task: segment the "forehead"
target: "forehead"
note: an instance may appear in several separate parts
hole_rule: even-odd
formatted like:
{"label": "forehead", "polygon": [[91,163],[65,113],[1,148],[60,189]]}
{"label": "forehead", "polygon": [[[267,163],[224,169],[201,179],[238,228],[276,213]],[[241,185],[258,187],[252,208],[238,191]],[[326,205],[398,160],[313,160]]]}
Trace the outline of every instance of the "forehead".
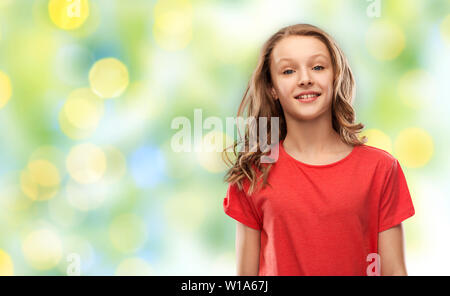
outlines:
{"label": "forehead", "polygon": [[317,38],[309,36],[290,36],[283,39],[277,43],[272,52],[272,62],[277,64],[285,59],[302,60],[306,60],[311,58],[320,57],[330,60],[330,56],[329,52],[325,44]]}

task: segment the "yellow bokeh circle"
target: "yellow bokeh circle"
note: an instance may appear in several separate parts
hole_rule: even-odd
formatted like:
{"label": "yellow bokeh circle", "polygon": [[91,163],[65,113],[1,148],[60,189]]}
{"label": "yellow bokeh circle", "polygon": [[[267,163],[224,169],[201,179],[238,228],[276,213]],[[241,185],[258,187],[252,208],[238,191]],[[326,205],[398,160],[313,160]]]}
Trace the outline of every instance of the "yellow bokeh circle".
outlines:
{"label": "yellow bokeh circle", "polygon": [[89,143],[85,143],[76,146],[71,149],[67,158],[66,163],[67,170],[72,178],[76,181],[83,184],[90,183],[94,183],[99,181],[102,177],[106,169],[106,158],[104,153],[102,149],[93,144]]}
{"label": "yellow bokeh circle", "polygon": [[10,276],[14,275],[14,269],[13,262],[11,258],[6,252],[1,249],[0,250],[0,276]]}
{"label": "yellow bokeh circle", "polygon": [[392,60],[399,56],[405,47],[405,36],[403,30],[399,26],[394,23],[387,21],[374,21],[369,28],[366,34],[366,45],[371,55],[375,57],[376,59],[384,61],[385,60]]}
{"label": "yellow bokeh circle", "polygon": [[89,79],[91,88],[93,92],[97,95],[102,98],[112,98],[120,96],[124,92],[127,87],[129,83],[129,76],[127,67],[120,61],[114,58],[105,58],[96,62],[92,67],[89,73]]}
{"label": "yellow bokeh circle", "polygon": [[90,137],[96,130],[97,126],[93,126],[89,128],[85,129],[75,127],[68,119],[64,110],[60,110],[58,118],[60,127],[62,132],[70,138],[76,140],[86,139]]}
{"label": "yellow bokeh circle", "polygon": [[12,93],[12,89],[11,82],[8,76],[4,73],[0,71],[0,109],[5,106],[11,97]]}
{"label": "yellow bokeh circle", "polygon": [[61,129],[66,135],[72,139],[78,140],[88,138],[96,130],[104,111],[104,107],[103,100],[93,93],[90,88],[80,88],[82,89],[77,89],[70,93],[59,114],[59,124]]}
{"label": "yellow bokeh circle", "polygon": [[89,0],[50,0],[48,5],[48,9],[50,18],[55,25],[60,28],[66,30],[73,30],[78,28],[84,24],[89,15]]}
{"label": "yellow bokeh circle", "polygon": [[30,174],[28,170],[25,170],[21,172],[20,177],[20,185],[22,190],[25,194],[27,196],[31,199],[34,200],[42,200],[48,199],[47,197],[49,196],[45,195],[45,198],[40,198],[38,197],[43,195],[40,191],[38,185],[32,180],[34,179]]}
{"label": "yellow bokeh circle", "polygon": [[75,127],[81,129],[95,129],[97,126],[103,114],[104,108],[102,99],[97,96],[88,88],[82,88],[74,91],[70,94],[63,108],[63,110],[69,122]]}
{"label": "yellow bokeh circle", "polygon": [[33,268],[40,270],[46,270],[50,269],[54,267],[58,264],[61,259],[62,255],[62,244],[60,239],[58,235],[53,231],[49,229],[42,229],[31,232],[23,241],[22,244],[22,250],[27,261]]}
{"label": "yellow bokeh circle", "polygon": [[430,160],[433,154],[434,150],[433,140],[429,133],[423,129],[419,128],[407,128],[399,133],[395,141],[394,146],[395,155],[401,163],[407,167],[413,168],[417,168],[425,166]]}
{"label": "yellow bokeh circle", "polygon": [[160,1],[155,4],[154,11],[154,18],[155,20],[153,28],[153,33],[156,43],[162,48],[169,51],[181,50],[188,45],[192,38],[192,5],[190,1],[186,0],[170,0]]}
{"label": "yellow bokeh circle", "polygon": [[[65,173],[65,167],[64,163],[65,159],[65,154],[58,148],[54,146],[48,145],[44,145],[46,146],[41,146],[35,149],[32,153],[29,158],[29,163],[32,163],[33,161],[40,160],[45,160],[49,162],[54,166],[57,168],[58,172],[62,174]],[[64,176],[60,176],[61,180]]]}
{"label": "yellow bokeh circle", "polygon": [[364,144],[371,146],[384,150],[392,154],[392,142],[389,136],[380,130],[378,129],[368,129],[361,132],[361,136],[365,136],[368,138],[368,142]]}
{"label": "yellow bokeh circle", "polygon": [[[395,19],[396,22],[404,24],[409,24],[420,18],[421,14],[424,10],[424,2],[420,1],[414,1],[412,6],[412,0],[398,0],[394,1],[378,1],[380,2],[384,2],[380,5],[382,6],[383,13],[382,17],[386,17],[390,19]],[[372,2],[377,2],[376,0]]]}
{"label": "yellow bokeh circle", "polygon": [[28,164],[28,169],[33,179],[33,181],[39,185],[49,187],[58,185],[60,182],[60,177],[59,173],[57,169],[53,164],[46,160],[34,160]]}
{"label": "yellow bokeh circle", "polygon": [[58,168],[50,161],[45,159],[36,159],[30,161],[26,169],[21,172],[20,179],[21,190],[30,198],[38,201],[47,200],[55,196],[59,189],[61,178]]}

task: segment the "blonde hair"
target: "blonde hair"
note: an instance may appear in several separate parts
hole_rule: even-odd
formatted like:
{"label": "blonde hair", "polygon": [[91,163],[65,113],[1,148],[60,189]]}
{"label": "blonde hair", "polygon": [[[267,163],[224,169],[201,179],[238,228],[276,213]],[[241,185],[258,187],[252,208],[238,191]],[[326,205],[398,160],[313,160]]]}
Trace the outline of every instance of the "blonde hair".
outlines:
{"label": "blonde hair", "polygon": [[[273,144],[270,138],[271,117],[279,117],[279,140],[283,140],[287,133],[286,123],[282,107],[279,100],[273,100],[271,93],[272,81],[270,70],[270,64],[272,52],[277,43],[288,36],[311,36],[317,38],[325,44],[330,53],[334,71],[332,107],[332,125],[334,129],[345,143],[353,145],[363,145],[367,140],[365,136],[361,140],[356,136],[364,127],[363,123],[354,124],[355,114],[352,104],[355,93],[355,81],[347,60],[342,51],[332,37],[318,27],[308,24],[296,24],[281,29],[270,37],[264,44],[260,52],[257,66],[253,73],[237,112],[238,118],[245,113],[248,118],[252,117],[256,118],[255,125],[259,124],[259,116],[268,118],[268,128],[267,141],[269,145]],[[248,194],[253,193],[258,182],[262,180],[262,186],[267,185],[267,178],[272,164],[261,163],[261,157],[270,153],[261,151],[258,147],[256,152],[250,152],[249,145],[249,128],[246,128],[242,143],[237,139],[232,146],[226,148],[223,152],[223,158],[230,167],[225,176],[225,181],[231,184],[237,184],[239,189],[243,190],[243,182],[247,179],[250,184]],[[232,152],[236,159],[234,163],[230,160],[227,152],[227,148],[232,148]],[[243,152],[237,152],[236,147],[243,143],[245,148]],[[259,126],[255,129],[259,131]]]}

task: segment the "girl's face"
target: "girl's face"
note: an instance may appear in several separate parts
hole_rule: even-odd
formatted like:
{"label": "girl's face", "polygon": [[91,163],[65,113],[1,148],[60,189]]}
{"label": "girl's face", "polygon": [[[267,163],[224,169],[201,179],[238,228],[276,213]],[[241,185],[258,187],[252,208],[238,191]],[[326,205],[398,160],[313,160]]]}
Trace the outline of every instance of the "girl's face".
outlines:
{"label": "girl's face", "polygon": [[[279,41],[273,50],[270,65],[270,70],[273,83],[272,94],[275,98],[279,98],[282,107],[285,113],[286,120],[292,119],[299,120],[310,120],[318,117],[331,110],[331,104],[333,93],[333,67],[328,49],[324,43],[315,37],[307,36],[290,36]],[[310,98],[300,99],[298,96],[303,93],[312,93],[320,96],[313,98],[312,102]]]}

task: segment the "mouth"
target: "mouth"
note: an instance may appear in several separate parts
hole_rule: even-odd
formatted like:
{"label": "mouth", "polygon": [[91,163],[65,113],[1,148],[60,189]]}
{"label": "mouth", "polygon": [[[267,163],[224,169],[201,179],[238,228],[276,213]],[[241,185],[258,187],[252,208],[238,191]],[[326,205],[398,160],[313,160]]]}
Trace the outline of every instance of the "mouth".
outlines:
{"label": "mouth", "polygon": [[297,100],[303,102],[310,102],[315,100],[322,94],[320,93],[311,93],[309,94],[301,95],[294,97]]}

